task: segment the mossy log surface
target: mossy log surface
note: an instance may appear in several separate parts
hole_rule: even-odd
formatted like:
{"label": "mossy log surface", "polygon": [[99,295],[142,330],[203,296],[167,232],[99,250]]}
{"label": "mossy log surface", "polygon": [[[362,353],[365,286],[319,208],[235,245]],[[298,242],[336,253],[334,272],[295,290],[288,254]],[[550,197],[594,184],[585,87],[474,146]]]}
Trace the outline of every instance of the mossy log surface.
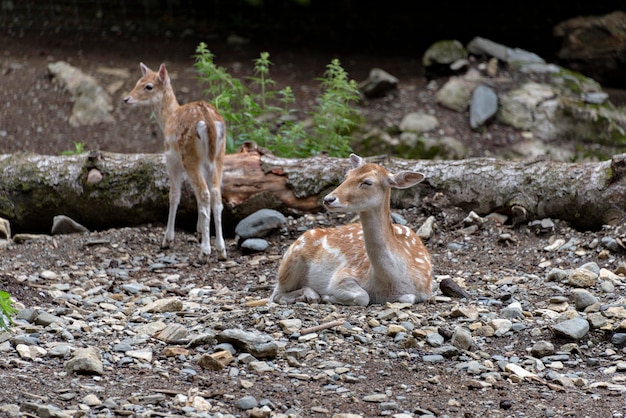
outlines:
{"label": "mossy log surface", "polygon": [[[481,158],[452,161],[412,160],[378,157],[368,159],[383,164],[391,171],[414,170],[424,172],[426,181],[415,187],[393,193],[392,206],[419,205],[419,197],[439,192],[445,194],[451,205],[483,215],[496,211],[525,215],[524,220],[547,218],[567,220],[579,229],[596,229],[603,225],[624,222],[626,212],[626,154],[620,154],[607,161],[591,163],[564,163],[547,160],[520,162]],[[161,154],[118,154],[94,151],[88,154],[65,156],[53,156],[21,153],[0,155],[0,216],[9,220],[14,232],[49,232],[55,215],[64,214],[93,230],[166,222],[169,190],[164,158]],[[274,208],[286,214],[313,213],[322,210],[321,198],[341,181],[349,165],[348,158],[315,157],[304,159],[284,159],[251,148],[226,156],[223,182],[224,218],[225,228],[232,230],[239,220],[261,208]],[[196,202],[190,187],[185,185],[178,215],[178,225],[193,228],[196,218]],[[101,180],[88,183],[88,173],[93,170],[101,175]]]}

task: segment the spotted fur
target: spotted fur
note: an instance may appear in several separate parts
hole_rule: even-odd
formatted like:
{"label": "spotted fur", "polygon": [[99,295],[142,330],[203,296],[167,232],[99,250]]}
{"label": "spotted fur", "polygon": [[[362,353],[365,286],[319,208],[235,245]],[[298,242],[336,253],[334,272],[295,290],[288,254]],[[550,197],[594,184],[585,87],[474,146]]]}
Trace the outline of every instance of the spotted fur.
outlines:
{"label": "spotted fur", "polygon": [[432,270],[430,255],[420,239],[410,228],[392,223],[390,209],[390,188],[408,188],[423,180],[422,173],[403,171],[393,175],[380,165],[364,163],[363,159],[353,154],[351,160],[353,166],[340,186],[324,198],[324,203],[328,210],[342,212],[359,212],[360,222],[332,228],[310,230],[301,235],[287,250],[279,267],[277,284],[271,297],[272,301],[285,304],[299,301],[332,303],[364,306],[370,303],[401,302],[416,303],[426,301],[431,296]]}

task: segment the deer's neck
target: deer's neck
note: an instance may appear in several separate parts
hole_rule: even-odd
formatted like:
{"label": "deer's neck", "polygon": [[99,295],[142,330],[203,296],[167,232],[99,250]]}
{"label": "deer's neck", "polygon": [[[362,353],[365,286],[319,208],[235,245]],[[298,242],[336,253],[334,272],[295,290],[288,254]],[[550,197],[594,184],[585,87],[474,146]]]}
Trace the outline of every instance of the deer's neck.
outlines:
{"label": "deer's neck", "polygon": [[180,106],[176,98],[173,90],[170,84],[164,90],[162,100],[158,101],[153,104],[153,110],[157,119],[159,125],[163,131],[165,131],[165,127],[168,120],[176,111]]}
{"label": "deer's neck", "polygon": [[360,213],[360,217],[364,236],[364,240],[367,254],[370,260],[374,275],[379,278],[388,277],[390,273],[397,269],[397,260],[395,240],[394,236],[393,225],[390,218],[391,214],[389,207],[389,197],[387,197],[386,204],[381,207]]}

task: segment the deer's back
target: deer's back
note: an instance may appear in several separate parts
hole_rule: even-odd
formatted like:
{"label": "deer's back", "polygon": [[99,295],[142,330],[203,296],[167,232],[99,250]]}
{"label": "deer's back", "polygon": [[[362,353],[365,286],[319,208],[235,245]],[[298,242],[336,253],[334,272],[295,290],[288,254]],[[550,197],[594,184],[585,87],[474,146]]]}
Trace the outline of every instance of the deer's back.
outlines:
{"label": "deer's back", "polygon": [[[173,147],[177,148],[183,153],[187,155],[200,155],[208,153],[208,156],[212,161],[218,150],[218,139],[217,137],[218,131],[215,124],[217,122],[224,124],[224,120],[214,107],[206,102],[202,101],[194,101],[178,107],[170,116],[166,123],[164,131],[166,149]],[[197,125],[199,121],[204,121],[207,126],[209,138],[209,144],[201,144],[198,142]],[[220,144],[222,148],[225,144]]]}

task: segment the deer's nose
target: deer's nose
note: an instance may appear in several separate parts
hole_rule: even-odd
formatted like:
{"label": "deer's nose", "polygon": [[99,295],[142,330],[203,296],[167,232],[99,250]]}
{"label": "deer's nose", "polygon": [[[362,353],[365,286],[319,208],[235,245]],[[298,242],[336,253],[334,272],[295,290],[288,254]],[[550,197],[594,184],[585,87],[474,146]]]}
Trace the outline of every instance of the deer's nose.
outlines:
{"label": "deer's nose", "polygon": [[126,96],[126,98],[125,96],[123,100],[124,102],[125,103],[129,103],[131,99],[131,97],[130,96]]}
{"label": "deer's nose", "polygon": [[337,197],[330,195],[328,195],[324,197],[323,202],[325,205],[329,205],[333,203],[337,200]]}

